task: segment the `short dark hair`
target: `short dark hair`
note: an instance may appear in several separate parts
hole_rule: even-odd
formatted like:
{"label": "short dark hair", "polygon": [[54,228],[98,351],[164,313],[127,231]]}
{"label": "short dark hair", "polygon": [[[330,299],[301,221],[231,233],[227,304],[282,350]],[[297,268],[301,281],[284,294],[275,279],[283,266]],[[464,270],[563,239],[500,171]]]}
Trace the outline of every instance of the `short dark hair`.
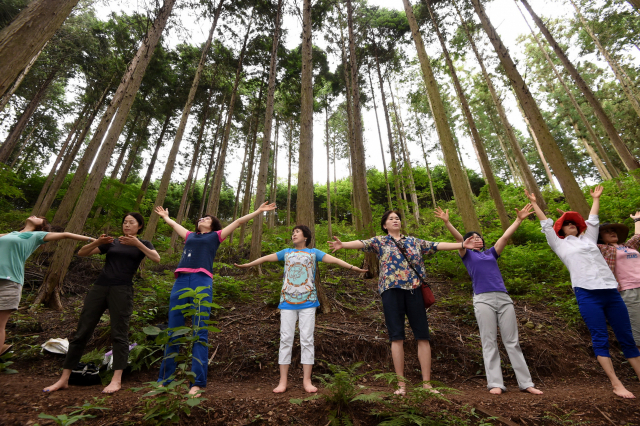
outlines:
{"label": "short dark hair", "polygon": [[305,225],[298,225],[293,228],[293,232],[297,229],[301,230],[302,233],[306,240],[305,244],[308,248],[311,244],[312,238],[312,234],[310,228]]}
{"label": "short dark hair", "polygon": [[396,210],[387,210],[383,215],[380,222],[381,228],[387,235],[389,231],[385,228],[385,224],[389,216],[393,213],[395,213],[400,219],[402,224],[402,217],[400,212]]}
{"label": "short dark hair", "polygon": [[484,251],[485,247],[485,241],[481,234],[479,232],[473,231],[469,231],[471,232],[467,232],[463,237],[463,242],[467,240],[469,238],[475,235],[476,235],[482,239],[483,244],[482,248]]}
{"label": "short dark hair", "polygon": [[138,225],[141,225],[136,234],[140,234],[144,231],[145,222],[143,217],[140,213],[136,212],[128,212],[130,213],[126,213],[123,217],[122,222],[123,224],[127,216],[131,216],[137,221]]}
{"label": "short dark hair", "polygon": [[[202,218],[208,217],[211,218],[212,223],[211,224],[211,228],[212,232],[218,231],[222,229],[221,223],[220,222],[218,218],[214,216],[209,214],[205,214]],[[196,224],[196,232],[201,232],[199,229],[199,220]]]}

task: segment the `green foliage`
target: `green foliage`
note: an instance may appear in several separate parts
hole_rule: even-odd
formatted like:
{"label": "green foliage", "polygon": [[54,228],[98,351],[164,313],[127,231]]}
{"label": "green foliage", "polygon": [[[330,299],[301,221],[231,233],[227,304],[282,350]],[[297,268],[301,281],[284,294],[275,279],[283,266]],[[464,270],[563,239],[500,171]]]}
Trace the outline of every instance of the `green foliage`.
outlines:
{"label": "green foliage", "polygon": [[12,354],[8,353],[0,357],[0,373],[5,374],[14,374],[18,372],[18,371],[10,368],[8,367],[14,363],[8,359],[11,358]]}
{"label": "green foliage", "polygon": [[44,413],[40,413],[38,417],[44,419],[53,421],[56,425],[63,426],[67,426],[79,421],[94,418],[97,416],[90,414],[85,414],[92,411],[103,412],[111,409],[100,406],[106,402],[106,398],[102,398],[94,397],[94,402],[89,402],[85,400],[83,406],[72,407],[78,409],[68,414],[70,415],[63,414],[55,416]]}
{"label": "green foliage", "polygon": [[90,352],[83,355],[81,359],[81,363],[93,363],[100,368],[103,362],[106,349],[104,348],[96,348]]}

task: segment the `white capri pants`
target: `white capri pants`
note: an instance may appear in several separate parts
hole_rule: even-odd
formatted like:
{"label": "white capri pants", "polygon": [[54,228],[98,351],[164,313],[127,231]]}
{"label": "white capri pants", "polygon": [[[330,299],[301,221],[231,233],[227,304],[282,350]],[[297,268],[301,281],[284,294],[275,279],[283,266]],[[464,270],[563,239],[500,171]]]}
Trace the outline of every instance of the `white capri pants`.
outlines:
{"label": "white capri pants", "polygon": [[281,311],[280,345],[279,352],[279,364],[291,365],[291,354],[295,336],[296,322],[299,322],[301,353],[301,364],[314,365],[314,335],[316,307],[297,310],[283,309]]}

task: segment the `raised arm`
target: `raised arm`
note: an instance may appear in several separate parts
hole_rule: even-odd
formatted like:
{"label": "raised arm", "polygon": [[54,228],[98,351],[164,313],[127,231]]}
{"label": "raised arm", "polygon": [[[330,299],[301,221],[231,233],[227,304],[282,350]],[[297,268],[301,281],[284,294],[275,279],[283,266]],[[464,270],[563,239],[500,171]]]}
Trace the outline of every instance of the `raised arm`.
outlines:
{"label": "raised arm", "polygon": [[340,249],[360,249],[364,248],[364,244],[361,240],[356,240],[348,242],[342,242],[338,237],[334,236],[334,241],[328,241],[329,246],[333,253]]}
{"label": "raised arm", "polygon": [[322,262],[327,263],[336,264],[346,269],[352,270],[358,272],[367,272],[367,270],[366,269],[362,269],[348,263],[342,260],[327,254],[325,254],[322,259]]}
{"label": "raised arm", "polygon": [[241,225],[249,221],[262,213],[274,210],[276,208],[276,204],[274,203],[269,204],[268,202],[264,202],[257,210],[236,220],[224,228],[221,232],[221,240],[225,239],[237,228]]}
{"label": "raised arm", "polygon": [[267,262],[277,262],[278,260],[277,253],[272,253],[274,254],[267,255],[245,264],[240,264],[234,263],[234,266],[241,268],[247,268],[261,264]]}
{"label": "raised arm", "polygon": [[479,249],[483,247],[483,244],[481,240],[477,241],[474,241],[474,237],[471,236],[461,243],[459,242],[454,243],[444,242],[439,242],[437,246],[437,251],[447,251],[467,249]]}
{"label": "raised arm", "polygon": [[546,216],[540,207],[538,206],[535,194],[531,193],[529,193],[525,188],[525,194],[530,201],[530,205],[531,204],[536,215],[540,221],[548,220]]}
{"label": "raised arm", "polygon": [[533,213],[533,206],[529,203],[521,210],[515,209],[517,216],[516,220],[513,223],[498,240],[494,246],[494,248],[499,256],[507,244],[509,239],[511,238],[522,222],[526,217]]}
{"label": "raised arm", "polygon": [[185,228],[170,218],[168,209],[164,209],[160,206],[155,206],[155,212],[174,230],[181,238],[185,239],[189,231]]}
{"label": "raised arm", "polygon": [[600,202],[600,197],[602,193],[604,188],[600,185],[597,185],[592,191],[590,188],[590,193],[593,200],[592,206],[590,211],[590,215],[597,215],[599,214]]}
{"label": "raised arm", "polygon": [[99,238],[84,246],[78,251],[78,256],[85,257],[100,253],[99,246],[105,244],[109,244],[113,242],[114,238],[109,236],[103,233]]}
{"label": "raised arm", "polygon": [[[449,218],[449,210],[444,211],[438,206],[434,211],[436,217],[440,218],[442,220],[449,231],[456,240],[457,242],[462,243],[463,241],[463,237],[461,233],[450,223]],[[464,257],[466,253],[466,249],[460,247],[458,251],[461,257]]]}
{"label": "raised arm", "polygon": [[71,239],[75,240],[89,242],[95,240],[91,237],[86,236],[67,232],[48,232],[46,236],[43,239],[43,241],[55,241],[63,239]]}
{"label": "raised arm", "polygon": [[640,211],[636,211],[636,213],[634,214],[630,214],[630,216],[634,221],[634,234],[640,234]]}

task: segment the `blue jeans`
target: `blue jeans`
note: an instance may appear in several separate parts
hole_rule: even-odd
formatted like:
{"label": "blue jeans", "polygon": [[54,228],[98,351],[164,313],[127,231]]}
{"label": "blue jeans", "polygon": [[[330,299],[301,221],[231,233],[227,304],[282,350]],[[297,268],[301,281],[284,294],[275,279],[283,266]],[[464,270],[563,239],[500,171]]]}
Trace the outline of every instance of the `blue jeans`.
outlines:
{"label": "blue jeans", "polygon": [[[193,302],[193,298],[188,298],[178,299],[182,294],[182,289],[190,289],[194,290],[198,287],[206,287],[205,293],[208,295],[202,301],[212,302],[212,278],[202,272],[197,273],[180,273],[174,284],[171,292],[168,319],[168,327],[173,328],[185,325],[185,318],[180,310],[173,310],[173,307]],[[206,387],[207,382],[208,352],[208,330],[201,330],[197,332],[199,340],[194,343],[193,348],[192,370],[195,374],[195,381],[192,386]],[[176,367],[176,362],[174,357],[168,357],[170,354],[179,352],[180,345],[171,343],[176,339],[171,338],[165,350],[165,356],[161,364],[158,381],[164,384],[171,383],[170,376],[174,374]],[[201,306],[199,311],[201,315],[193,315],[192,322],[194,325],[198,320],[203,321],[209,319],[211,308],[207,307]],[[201,326],[207,325],[201,322]]]}
{"label": "blue jeans", "polygon": [[617,289],[601,289],[591,290],[575,287],[574,291],[580,312],[591,334],[593,349],[596,356],[610,357],[607,323],[611,326],[626,358],[632,358],[640,356],[640,352],[637,347],[633,338],[629,316],[627,308]]}

